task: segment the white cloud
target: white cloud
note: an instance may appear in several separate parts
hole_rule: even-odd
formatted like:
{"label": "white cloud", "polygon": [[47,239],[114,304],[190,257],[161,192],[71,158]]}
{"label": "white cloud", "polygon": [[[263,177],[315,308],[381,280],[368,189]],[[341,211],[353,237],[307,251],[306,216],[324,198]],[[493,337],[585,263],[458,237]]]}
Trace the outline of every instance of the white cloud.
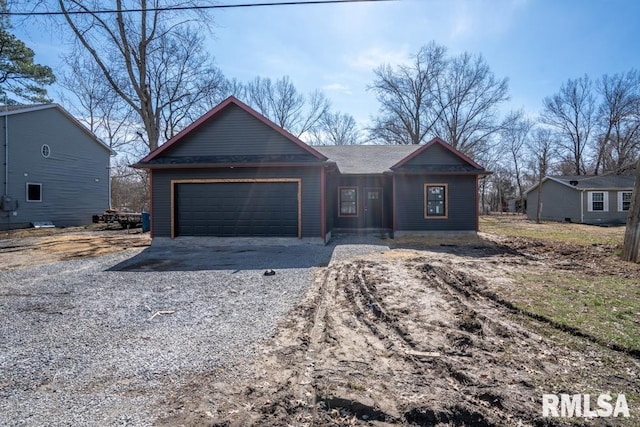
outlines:
{"label": "white cloud", "polygon": [[384,64],[390,64],[394,65],[405,64],[409,62],[409,52],[406,45],[399,48],[391,48],[371,47],[353,56],[347,57],[347,64],[352,68],[359,71],[370,71]]}
{"label": "white cloud", "polygon": [[323,85],[323,90],[330,92],[340,92],[348,95],[352,94],[352,91],[351,91],[349,86],[344,84],[335,82],[336,83],[331,83],[324,86]]}
{"label": "white cloud", "polygon": [[450,24],[450,32],[449,34],[452,39],[469,38],[475,38],[487,35],[502,35],[508,32],[512,27],[516,19],[517,14],[526,7],[528,0],[496,0],[484,1],[463,0],[451,3],[451,9],[453,13]]}

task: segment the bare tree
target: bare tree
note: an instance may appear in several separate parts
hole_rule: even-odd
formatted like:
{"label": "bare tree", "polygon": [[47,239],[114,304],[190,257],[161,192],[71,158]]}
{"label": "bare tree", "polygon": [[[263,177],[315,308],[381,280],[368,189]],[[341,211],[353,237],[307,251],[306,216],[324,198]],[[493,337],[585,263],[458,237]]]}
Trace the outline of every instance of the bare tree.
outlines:
{"label": "bare tree", "polygon": [[524,113],[521,111],[517,112],[511,112],[507,118],[506,122],[508,123],[500,132],[500,139],[503,149],[507,150],[509,155],[514,176],[517,184],[518,196],[520,203],[520,209],[524,209],[524,196],[522,163],[524,159],[524,151],[528,141],[529,135],[534,123],[530,120],[524,117]]}
{"label": "bare tree", "polygon": [[541,117],[541,122],[553,128],[558,138],[572,162],[573,170],[576,175],[586,174],[585,159],[585,152],[590,142],[591,133],[594,126],[595,116],[595,101],[592,91],[593,84],[587,75],[576,79],[570,79],[562,85],[558,93],[544,99]]}
{"label": "bare tree", "polygon": [[173,37],[166,37],[158,40],[157,47],[149,58],[149,78],[156,111],[159,115],[159,127],[162,131],[165,140],[172,138],[177,132],[223,100],[225,93],[225,79],[222,73],[213,63],[208,53],[204,51],[203,46],[204,40],[201,34],[190,28],[182,28],[176,30]]}
{"label": "bare tree", "polygon": [[456,148],[472,156],[477,156],[488,150],[488,141],[502,128],[497,109],[500,104],[508,99],[508,79],[497,79],[482,56],[465,53],[452,58],[447,57],[445,48],[432,41],[413,56],[411,64],[396,66],[384,65],[374,70],[376,79],[369,89],[374,92],[381,105],[378,116],[374,118],[370,132],[372,139],[382,140],[390,144],[418,144],[437,136],[448,142]]}
{"label": "bare tree", "polygon": [[312,133],[311,143],[315,145],[356,145],[360,143],[361,136],[357,125],[353,117],[347,114],[336,112],[327,112],[322,118],[319,125]]}
{"label": "bare tree", "polygon": [[287,75],[273,82],[270,78],[257,77],[245,85],[244,94],[249,105],[281,127],[298,137],[313,131],[319,124],[322,118],[328,111],[330,106],[329,102],[321,92],[316,90],[307,96],[297,91],[293,83]]}
{"label": "bare tree", "polygon": [[[182,19],[177,11],[165,11],[167,4],[158,0],[116,0],[114,5],[109,6],[116,12],[106,14],[100,13],[104,2],[100,0],[58,0],[57,5],[76,40],[88,52],[115,93],[132,108],[141,121],[144,128],[145,142],[150,150],[156,149],[160,142],[162,133],[160,121],[163,109],[157,103],[160,92],[166,95],[173,91],[160,87],[169,83],[156,74],[160,69],[155,67],[161,60],[154,59],[154,55],[163,51],[162,45],[169,46],[173,42],[180,43],[180,30],[189,25],[189,17]],[[169,86],[180,88],[172,92],[174,96],[168,103],[179,102],[185,98],[188,91],[175,84]],[[189,1],[182,1],[173,5],[187,6],[194,3]],[[175,75],[175,72],[162,71],[166,75]],[[165,64],[168,68],[182,64]],[[191,49],[198,49],[198,45],[191,45]]]}
{"label": "bare tree", "polygon": [[437,107],[441,112],[435,126],[436,135],[448,142],[455,148],[473,157],[477,156],[490,148],[489,143],[491,138],[503,128],[497,110],[498,106],[509,99],[508,92],[508,82],[507,78],[497,79],[482,56],[469,54],[465,52],[449,61],[446,71],[438,82],[436,101],[438,102]]}
{"label": "bare tree", "polygon": [[637,158],[640,147],[640,74],[635,69],[623,74],[605,75],[597,82],[597,90],[602,98],[597,114],[599,131],[598,137],[597,154],[595,165],[595,173],[613,171],[617,171],[626,166],[633,163]]}
{"label": "bare tree", "polygon": [[433,42],[421,48],[412,58],[411,65],[399,65],[396,70],[390,65],[384,65],[374,70],[376,78],[374,82],[368,89],[375,93],[377,99],[380,103],[379,115],[374,118],[374,122],[370,132],[373,139],[379,139],[391,144],[419,144],[431,135],[441,110],[435,98],[437,83],[442,77],[447,65],[446,48]]}
{"label": "bare tree", "polygon": [[527,140],[527,147],[531,155],[534,160],[534,164],[536,168],[535,175],[537,175],[538,195],[536,209],[536,222],[541,223],[542,197],[543,190],[542,185],[542,180],[549,172],[551,163],[556,153],[557,148],[552,136],[552,132],[548,129],[544,128],[536,128],[533,132],[532,137]]}
{"label": "bare tree", "polygon": [[631,203],[627,220],[623,246],[622,259],[628,261],[639,263],[640,261],[640,161],[637,162],[635,184]]}
{"label": "bare tree", "polygon": [[134,112],[112,89],[102,76],[99,68],[91,58],[87,58],[85,52],[75,49],[72,53],[62,58],[68,67],[68,71],[62,74],[59,84],[69,92],[74,95],[74,99],[68,99],[66,94],[61,95],[62,99],[68,104],[80,121],[85,123],[89,129],[109,145],[113,150],[131,152],[133,148],[129,146],[141,141],[135,134],[137,125]]}

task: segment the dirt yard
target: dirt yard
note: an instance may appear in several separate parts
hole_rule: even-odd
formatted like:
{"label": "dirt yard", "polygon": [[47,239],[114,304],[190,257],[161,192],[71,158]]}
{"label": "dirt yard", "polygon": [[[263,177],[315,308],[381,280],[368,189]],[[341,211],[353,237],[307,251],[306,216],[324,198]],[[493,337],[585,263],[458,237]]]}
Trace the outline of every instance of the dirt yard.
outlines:
{"label": "dirt yard", "polygon": [[0,271],[36,265],[87,257],[93,257],[117,252],[134,247],[144,247],[150,245],[150,238],[148,233],[142,233],[140,228],[128,230],[124,230],[118,226],[102,224],[95,224],[86,227],[52,228],[28,229],[5,231],[0,231]]}
{"label": "dirt yard", "polygon": [[[402,239],[387,241],[389,248],[372,255],[334,262],[319,271],[312,289],[281,325],[256,360],[249,361],[253,374],[244,380],[232,382],[218,372],[195,372],[185,388],[166,394],[155,425],[224,426],[266,425],[273,426],[418,425],[483,426],[640,425],[640,305],[640,266],[618,260],[617,230],[611,230],[605,241],[575,242],[560,238],[530,237],[513,229],[532,224],[521,219],[506,219],[502,222],[483,222],[487,231],[475,239],[448,240]],[[78,233],[0,240],[1,268],[13,268],[32,260],[67,259],[149,243],[141,236],[82,231]],[[632,417],[594,419],[542,418],[542,394],[591,394],[593,403],[600,393],[625,396]],[[624,296],[591,305],[589,283],[608,283],[593,293],[623,285]],[[614,320],[601,327],[599,307],[606,313],[614,312]],[[566,305],[568,314],[558,311]]]}

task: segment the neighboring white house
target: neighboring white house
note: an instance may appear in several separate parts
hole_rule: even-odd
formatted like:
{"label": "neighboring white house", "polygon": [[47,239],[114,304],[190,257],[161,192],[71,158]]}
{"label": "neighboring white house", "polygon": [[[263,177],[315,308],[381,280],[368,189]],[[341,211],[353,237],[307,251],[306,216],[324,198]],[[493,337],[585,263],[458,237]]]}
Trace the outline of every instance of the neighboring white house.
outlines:
{"label": "neighboring white house", "polygon": [[21,106],[0,106],[0,148],[0,173],[2,185],[0,192],[0,229],[24,228],[39,222],[51,222],[57,226],[71,226],[91,224],[93,214],[101,213],[109,207],[109,167],[112,150],[62,107],[56,104]]}
{"label": "neighboring white house", "polygon": [[[541,219],[591,224],[621,224],[626,223],[635,181],[635,176],[611,175],[600,175],[598,176],[546,176],[542,181],[542,198]],[[528,219],[535,219],[539,192],[538,184],[526,191]]]}

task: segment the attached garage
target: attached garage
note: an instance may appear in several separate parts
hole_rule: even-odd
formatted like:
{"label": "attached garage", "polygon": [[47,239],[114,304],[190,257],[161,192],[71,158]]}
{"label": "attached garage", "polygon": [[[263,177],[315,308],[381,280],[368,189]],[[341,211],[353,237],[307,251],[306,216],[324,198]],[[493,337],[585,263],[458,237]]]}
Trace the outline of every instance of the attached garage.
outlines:
{"label": "attached garage", "polygon": [[172,181],[172,207],[173,217],[172,237],[185,236],[248,237],[301,237],[301,180],[294,178],[274,179],[226,179],[180,180]]}

